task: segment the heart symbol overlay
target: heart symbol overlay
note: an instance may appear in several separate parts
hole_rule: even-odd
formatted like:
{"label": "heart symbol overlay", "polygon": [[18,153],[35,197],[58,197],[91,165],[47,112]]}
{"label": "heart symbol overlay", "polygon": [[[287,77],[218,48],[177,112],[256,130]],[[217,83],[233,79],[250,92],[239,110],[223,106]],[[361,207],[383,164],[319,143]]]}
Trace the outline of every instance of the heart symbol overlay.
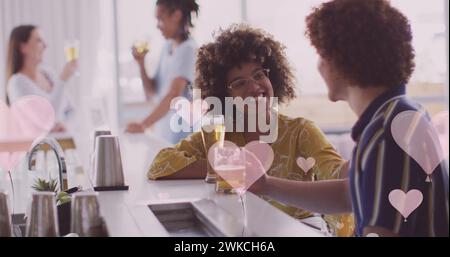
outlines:
{"label": "heart symbol overlay", "polygon": [[424,114],[416,111],[405,111],[398,114],[392,121],[391,128],[392,135],[395,141],[399,146],[401,148],[418,163],[427,175],[426,181],[431,182],[430,176],[435,169],[442,161],[444,157],[438,135],[431,122],[426,117]]}
{"label": "heart symbol overlay", "polygon": [[[240,148],[232,142],[228,141],[224,141],[223,145],[218,142],[211,146],[208,152],[208,160],[211,166],[220,177],[222,178],[240,194],[244,194],[254,183],[270,169],[274,159],[274,153],[271,147],[266,143],[259,141],[253,141],[249,143],[244,147]],[[219,151],[223,151],[236,154],[237,159],[233,160],[230,159],[227,166],[236,164],[234,169],[226,168],[216,160],[216,153]],[[233,170],[236,172],[231,172]]]}
{"label": "heart symbol overlay", "polygon": [[306,159],[302,157],[298,157],[296,161],[297,165],[304,171],[305,175],[306,175],[311,168],[314,167],[314,166],[316,162],[314,158],[313,157],[309,157]]}
{"label": "heart symbol overlay", "polygon": [[444,156],[444,158],[448,158],[449,154],[449,112],[447,111],[443,111],[433,116],[432,121],[433,125],[436,130],[438,134],[439,140],[440,141]]}
{"label": "heart symbol overlay", "polygon": [[422,203],[423,199],[423,194],[418,190],[414,189],[409,191],[405,194],[405,192],[399,189],[395,189],[390,192],[388,197],[391,204],[404,218],[406,223],[406,221],[407,217]]}
{"label": "heart symbol overlay", "polygon": [[7,171],[14,169],[32,145],[34,141],[44,136],[50,131],[54,124],[55,120],[55,112],[52,106],[47,99],[39,96],[30,95],[21,98],[16,101],[9,107],[2,101],[0,101],[0,167]]}
{"label": "heart symbol overlay", "polygon": [[208,103],[202,99],[195,99],[195,100],[191,102],[185,98],[182,98],[177,101],[186,101],[190,103],[188,104],[175,104],[179,107],[176,110],[176,114],[180,116],[183,120],[187,124],[191,127],[197,123],[207,111],[209,107]]}

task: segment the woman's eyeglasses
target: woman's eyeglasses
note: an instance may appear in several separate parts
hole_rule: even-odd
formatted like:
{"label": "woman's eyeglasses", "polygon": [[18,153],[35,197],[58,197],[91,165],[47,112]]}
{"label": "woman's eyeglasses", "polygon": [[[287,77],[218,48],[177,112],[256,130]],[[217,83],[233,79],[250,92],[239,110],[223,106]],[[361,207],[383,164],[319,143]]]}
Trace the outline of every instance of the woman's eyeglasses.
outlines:
{"label": "woman's eyeglasses", "polygon": [[269,69],[260,69],[252,74],[249,78],[242,78],[234,81],[228,85],[228,88],[238,90],[244,88],[250,84],[251,82],[255,82],[258,84],[269,78]]}

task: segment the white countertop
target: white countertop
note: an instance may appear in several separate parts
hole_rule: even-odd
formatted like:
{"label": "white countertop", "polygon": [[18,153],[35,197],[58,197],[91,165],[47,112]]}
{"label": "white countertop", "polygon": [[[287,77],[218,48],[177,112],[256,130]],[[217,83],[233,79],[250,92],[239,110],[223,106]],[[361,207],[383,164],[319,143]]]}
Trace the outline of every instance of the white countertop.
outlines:
{"label": "white countertop", "polygon": [[[244,227],[244,216],[240,200],[237,195],[224,195],[215,193],[213,184],[208,184],[201,180],[181,180],[149,181],[146,177],[146,172],[149,164],[160,149],[168,145],[155,136],[145,134],[139,135],[122,134],[119,138],[126,185],[130,186],[128,191],[119,191],[99,192],[100,207],[110,236],[169,236],[168,233],[150,210],[148,205],[157,203],[188,202],[204,199],[208,199],[220,209]],[[247,226],[244,235],[271,236],[324,236],[321,232],[310,227],[293,218],[251,193],[246,193],[245,198],[247,214]],[[83,162],[79,159],[86,159],[86,149],[77,149],[77,153],[67,152],[69,187],[80,185],[85,189],[91,188],[90,183],[86,175],[88,171],[78,168],[75,162]],[[15,197],[23,200],[15,204],[15,212],[17,213],[25,210],[27,197],[32,191],[28,189]],[[216,217],[221,226],[227,226],[227,222],[231,222],[228,218]],[[24,183],[23,176],[17,175],[16,184]],[[92,146],[88,139],[83,142],[81,148]],[[5,178],[1,178],[0,183],[5,188]],[[25,181],[29,179],[27,174]],[[16,187],[26,187],[18,185]]]}
{"label": "white countertop", "polygon": [[[126,182],[130,187],[129,191],[99,192],[99,198],[102,212],[111,236],[168,236],[166,231],[147,206],[153,203],[188,202],[203,199],[209,199],[230,214],[237,220],[243,224],[244,218],[241,201],[237,195],[226,195],[214,193],[214,184],[208,184],[201,180],[181,180],[149,181],[146,177],[146,172],[149,164],[160,149],[168,145],[154,137],[145,135],[121,135],[120,139],[122,158]],[[245,198],[247,214],[247,230],[259,236],[323,236],[323,234],[305,225],[274,207],[265,201],[251,193],[246,193]]]}

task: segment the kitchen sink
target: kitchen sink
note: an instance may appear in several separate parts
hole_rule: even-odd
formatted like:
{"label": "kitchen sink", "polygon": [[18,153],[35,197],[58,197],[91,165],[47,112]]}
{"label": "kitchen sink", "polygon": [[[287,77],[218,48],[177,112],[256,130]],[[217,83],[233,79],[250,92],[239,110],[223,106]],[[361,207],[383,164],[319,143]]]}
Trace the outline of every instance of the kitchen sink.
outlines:
{"label": "kitchen sink", "polygon": [[179,237],[213,237],[236,236],[250,236],[249,231],[245,232],[243,222],[238,220],[226,211],[218,206],[210,200],[203,199],[198,201],[188,202],[165,203],[151,204],[148,206],[153,213],[166,230],[170,236]]}

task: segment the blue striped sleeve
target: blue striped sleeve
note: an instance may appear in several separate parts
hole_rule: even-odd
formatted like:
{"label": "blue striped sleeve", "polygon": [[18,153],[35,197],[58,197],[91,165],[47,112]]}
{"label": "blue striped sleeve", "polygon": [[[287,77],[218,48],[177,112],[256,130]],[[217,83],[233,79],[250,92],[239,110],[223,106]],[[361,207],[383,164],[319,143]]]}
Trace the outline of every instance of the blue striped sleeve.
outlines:
{"label": "blue striped sleeve", "polygon": [[[360,166],[359,186],[361,217],[360,226],[363,228],[368,226],[373,227],[381,227],[403,236],[432,236],[448,234],[448,206],[448,195],[445,191],[442,183],[448,182],[448,177],[442,165],[438,166],[432,176],[433,183],[425,182],[427,176],[419,164],[397,145],[389,129],[390,125],[384,119],[375,121],[371,135],[366,141],[359,160]],[[423,196],[423,202],[409,216],[403,217],[389,201],[389,194],[398,188],[405,193],[414,189],[419,190]],[[385,123],[382,126],[376,123]]]}

